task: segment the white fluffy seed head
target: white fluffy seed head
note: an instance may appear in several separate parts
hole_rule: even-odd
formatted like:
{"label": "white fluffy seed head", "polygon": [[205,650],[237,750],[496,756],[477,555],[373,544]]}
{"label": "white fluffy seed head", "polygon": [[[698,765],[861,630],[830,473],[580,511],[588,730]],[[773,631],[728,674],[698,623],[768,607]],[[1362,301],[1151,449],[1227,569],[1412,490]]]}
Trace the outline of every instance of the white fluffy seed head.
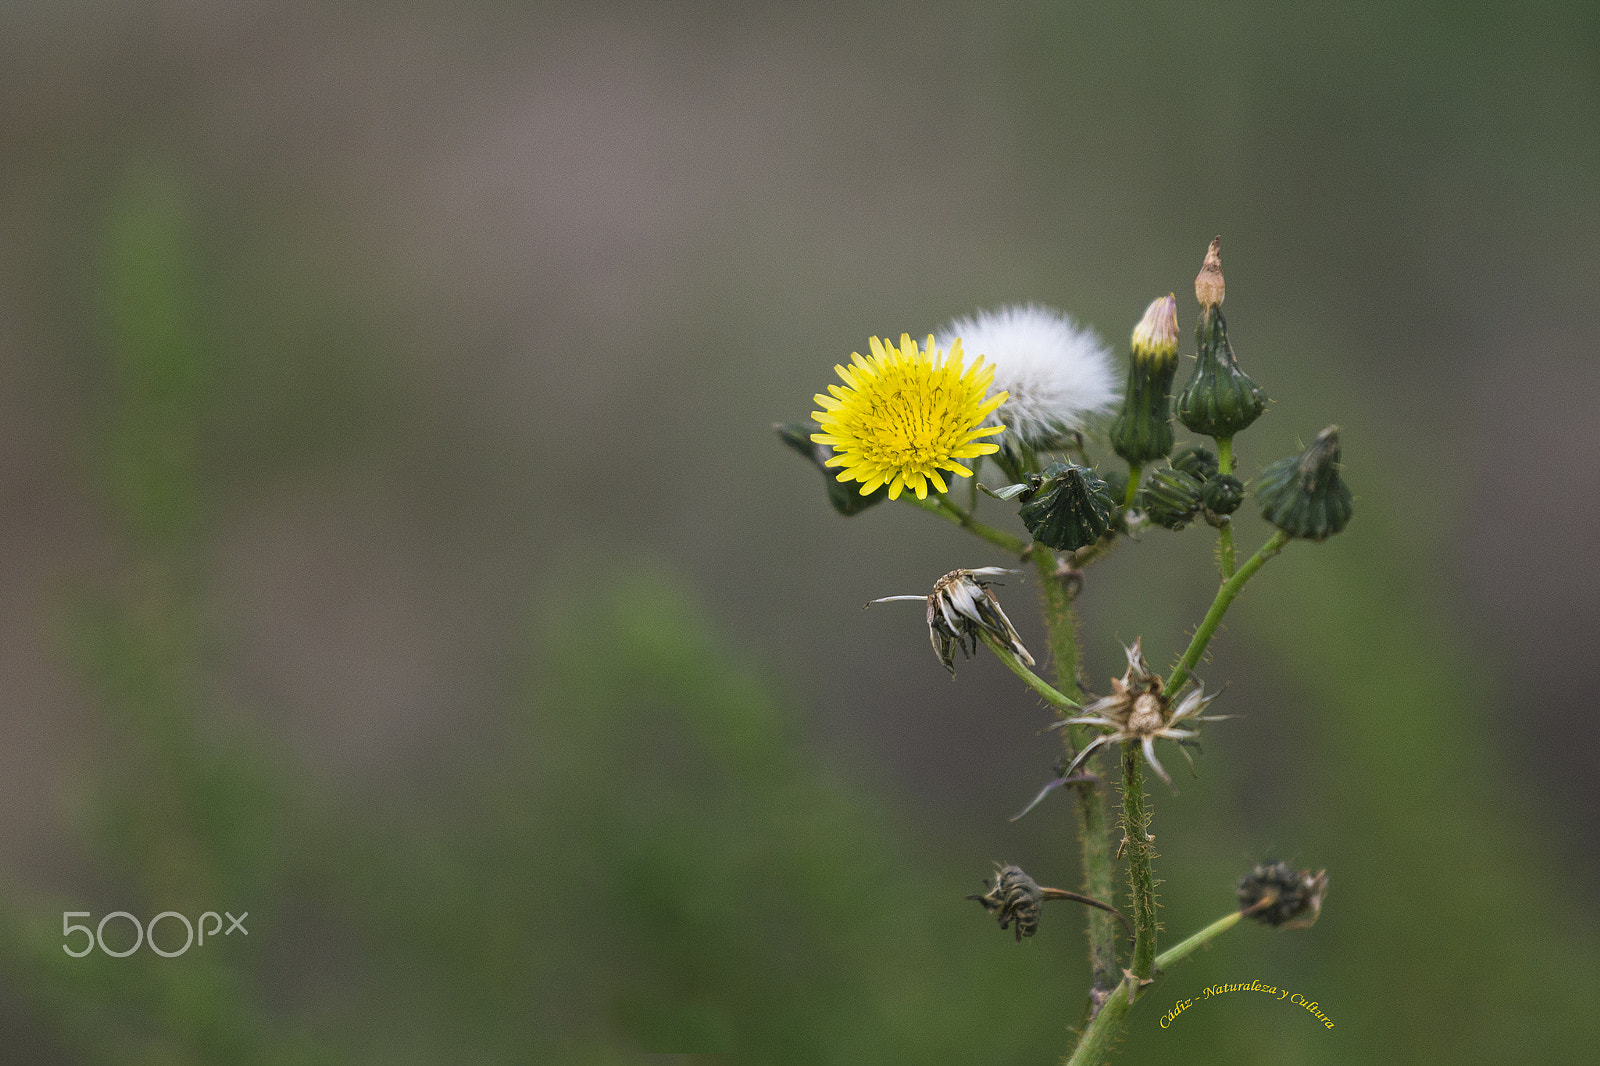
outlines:
{"label": "white fluffy seed head", "polygon": [[1059,434],[1083,428],[1087,417],[1111,409],[1120,398],[1109,348],[1093,330],[1076,324],[1068,315],[1032,304],[1009,306],[956,319],[940,332],[936,342],[944,349],[957,337],[970,357],[983,356],[995,366],[994,391],[1006,390],[1010,398],[986,418],[986,425],[1003,424],[1008,428],[999,443],[1043,444]]}

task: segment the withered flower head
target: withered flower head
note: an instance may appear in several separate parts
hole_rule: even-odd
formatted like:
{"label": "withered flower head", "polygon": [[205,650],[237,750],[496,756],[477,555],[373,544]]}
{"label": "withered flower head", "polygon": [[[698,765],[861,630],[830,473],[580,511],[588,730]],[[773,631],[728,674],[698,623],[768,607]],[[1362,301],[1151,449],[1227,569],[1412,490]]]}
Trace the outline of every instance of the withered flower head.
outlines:
{"label": "withered flower head", "polygon": [[1200,714],[1216,696],[1204,696],[1203,686],[1197,684],[1175,703],[1162,692],[1162,678],[1150,670],[1142,654],[1142,639],[1136,639],[1133,645],[1125,647],[1128,665],[1123,678],[1111,680],[1112,693],[1084,707],[1082,715],[1056,724],[1061,725],[1083,724],[1108,730],[1080,751],[1064,776],[1070,775],[1091,753],[1101,746],[1126,741],[1140,741],[1146,759],[1164,782],[1171,786],[1172,780],[1154,755],[1154,739],[1167,739],[1183,744],[1195,741],[1199,734],[1192,729],[1178,728],[1179,724],[1223,720],[1231,716],[1208,716]]}
{"label": "withered flower head", "polygon": [[1297,871],[1287,863],[1279,861],[1259,865],[1240,882],[1238,893],[1241,912],[1254,919],[1274,927],[1297,929],[1309,927],[1317,920],[1328,885],[1328,876],[1325,870],[1313,874],[1309,871]]}
{"label": "withered flower head", "polygon": [[981,895],[968,895],[966,899],[978,901],[989,912],[997,915],[1000,928],[1005,929],[1015,922],[1015,935],[1018,943],[1022,938],[1033,936],[1037,929],[1042,908],[1043,890],[1019,866],[1005,865],[997,868],[993,884],[988,893]]}
{"label": "withered flower head", "polygon": [[954,676],[954,653],[959,647],[968,658],[975,654],[981,634],[987,633],[1025,663],[1033,666],[1035,662],[987,585],[996,578],[1019,571],[996,567],[952,570],[937,581],[932,592],[926,596],[907,595],[884,597],[870,602],[877,603],[896,601],[925,601],[930,641],[942,664]]}

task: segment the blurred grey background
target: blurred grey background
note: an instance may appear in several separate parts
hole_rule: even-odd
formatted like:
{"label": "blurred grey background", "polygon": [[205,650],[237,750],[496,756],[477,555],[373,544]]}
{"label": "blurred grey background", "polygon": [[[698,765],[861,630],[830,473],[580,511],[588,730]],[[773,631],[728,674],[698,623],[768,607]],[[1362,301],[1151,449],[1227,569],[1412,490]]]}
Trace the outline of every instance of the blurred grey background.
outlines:
{"label": "blurred grey background", "polygon": [[[1380,1061],[1504,1061],[1535,1048],[1550,1061],[1580,1061],[1593,1026],[1600,739],[1593,731],[1600,378],[1600,12],[1591,4],[260,4],[11,4],[0,16],[0,614],[6,743],[0,745],[0,830],[16,928],[54,937],[55,911],[117,901],[129,875],[94,843],[109,770],[127,757],[114,706],[76,651],[84,597],[139,595],[153,568],[188,598],[199,730],[231,729],[276,753],[291,788],[327,810],[448,822],[459,782],[491,773],[553,630],[605,664],[621,646],[578,625],[599,604],[670,587],[717,649],[778,697],[785,736],[937,880],[972,887],[1001,858],[1059,884],[1076,881],[1065,803],[1005,821],[1049,776],[1048,714],[988,660],[945,680],[912,607],[857,610],[869,597],[923,591],[943,571],[1003,561],[905,506],[844,520],[826,507],[817,476],[772,438],[870,335],[921,334],[976,308],[1032,299],[1068,310],[1121,347],[1147,301],[1174,290],[1190,323],[1190,283],[1211,236],[1222,235],[1235,349],[1276,403],[1238,445],[1250,472],[1338,422],[1358,511],[1346,535],[1285,553],[1236,606],[1204,675],[1244,719],[1211,729],[1199,777],[1155,794],[1171,933],[1225,911],[1234,879],[1256,860],[1287,857],[1333,874],[1325,922],[1299,936],[1240,935],[1173,985],[1294,975],[1340,1023],[1330,1034],[1270,1006],[1211,1005],[1182,1044],[1141,1007],[1126,1045],[1129,1061]],[[1159,662],[1179,652],[1214,588],[1205,530],[1150,534],[1093,571],[1082,600],[1089,677],[1102,685],[1136,635]],[[1057,1015],[985,1016],[1031,1050],[1060,1051],[1082,988],[1079,919],[1060,915],[1019,950],[953,894],[929,900],[927,937],[968,936],[1002,976],[1024,949],[1053,983]],[[175,1022],[86,1040],[61,1018],[115,986],[72,984],[39,1007],[25,951],[9,972],[2,1042],[36,1061],[110,1061],[135,1044],[208,1058]],[[191,387],[131,371],[117,279],[149,259],[140,232],[170,251]],[[624,1009],[599,1008],[594,1048],[746,1052],[744,1060],[826,1061],[787,1037],[757,1054],[737,1008],[707,994],[730,1032],[657,1047]],[[122,461],[146,431],[154,453],[185,448],[181,537],[150,531]],[[309,946],[249,970],[244,998],[315,1033],[338,1032],[358,1015],[312,1019],[278,990],[335,966]],[[589,773],[626,810],[655,802],[615,770],[599,737]],[[555,751],[587,705],[570,698],[528,743]],[[1031,644],[1043,645],[1027,579],[1002,594]],[[716,805],[683,832],[719,834]],[[548,826],[588,839],[557,803]]]}

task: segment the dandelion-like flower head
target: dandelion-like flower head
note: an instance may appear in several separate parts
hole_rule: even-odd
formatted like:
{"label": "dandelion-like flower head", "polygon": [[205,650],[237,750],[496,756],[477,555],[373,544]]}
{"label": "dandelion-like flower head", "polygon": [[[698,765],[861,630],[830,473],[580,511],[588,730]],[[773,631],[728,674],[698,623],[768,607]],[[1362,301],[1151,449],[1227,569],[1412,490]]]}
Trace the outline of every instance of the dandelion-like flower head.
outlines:
{"label": "dandelion-like flower head", "polygon": [[887,484],[891,500],[908,487],[924,500],[930,481],[940,494],[949,490],[941,470],[967,477],[973,472],[959,461],[997,452],[998,446],[978,439],[1003,432],[1004,426],[984,426],[985,419],[1008,398],[1004,392],[985,399],[994,379],[994,367],[981,358],[966,366],[959,338],[942,350],[930,335],[922,349],[904,333],[898,346],[870,338],[870,359],[853,352],[850,365],[834,367],[845,385],[828,385],[830,395],[817,394],[813,399],[823,410],[811,413],[823,431],[812,436],[812,441],[832,447],[834,454],[825,465],[841,468],[838,481],[859,481],[864,496]]}
{"label": "dandelion-like flower head", "polygon": [[1078,325],[1070,316],[1038,305],[1014,305],[953,320],[937,337],[942,345],[959,336],[967,350],[991,360],[995,367],[995,386],[1008,394],[1008,400],[989,416],[988,424],[1008,427],[1001,446],[1014,442],[1046,447],[1059,435],[1083,428],[1087,417],[1109,410],[1120,397],[1109,347],[1092,329]]}

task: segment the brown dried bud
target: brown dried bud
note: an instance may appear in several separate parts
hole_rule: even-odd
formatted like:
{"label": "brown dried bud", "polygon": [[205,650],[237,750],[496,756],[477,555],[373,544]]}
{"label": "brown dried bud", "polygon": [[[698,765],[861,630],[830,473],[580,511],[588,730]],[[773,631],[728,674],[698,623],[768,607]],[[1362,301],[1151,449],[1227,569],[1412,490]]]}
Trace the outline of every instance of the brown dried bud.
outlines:
{"label": "brown dried bud", "polygon": [[1195,280],[1195,292],[1197,300],[1201,307],[1220,306],[1224,301],[1225,287],[1220,258],[1220,235],[1211,241],[1201,269]]}

